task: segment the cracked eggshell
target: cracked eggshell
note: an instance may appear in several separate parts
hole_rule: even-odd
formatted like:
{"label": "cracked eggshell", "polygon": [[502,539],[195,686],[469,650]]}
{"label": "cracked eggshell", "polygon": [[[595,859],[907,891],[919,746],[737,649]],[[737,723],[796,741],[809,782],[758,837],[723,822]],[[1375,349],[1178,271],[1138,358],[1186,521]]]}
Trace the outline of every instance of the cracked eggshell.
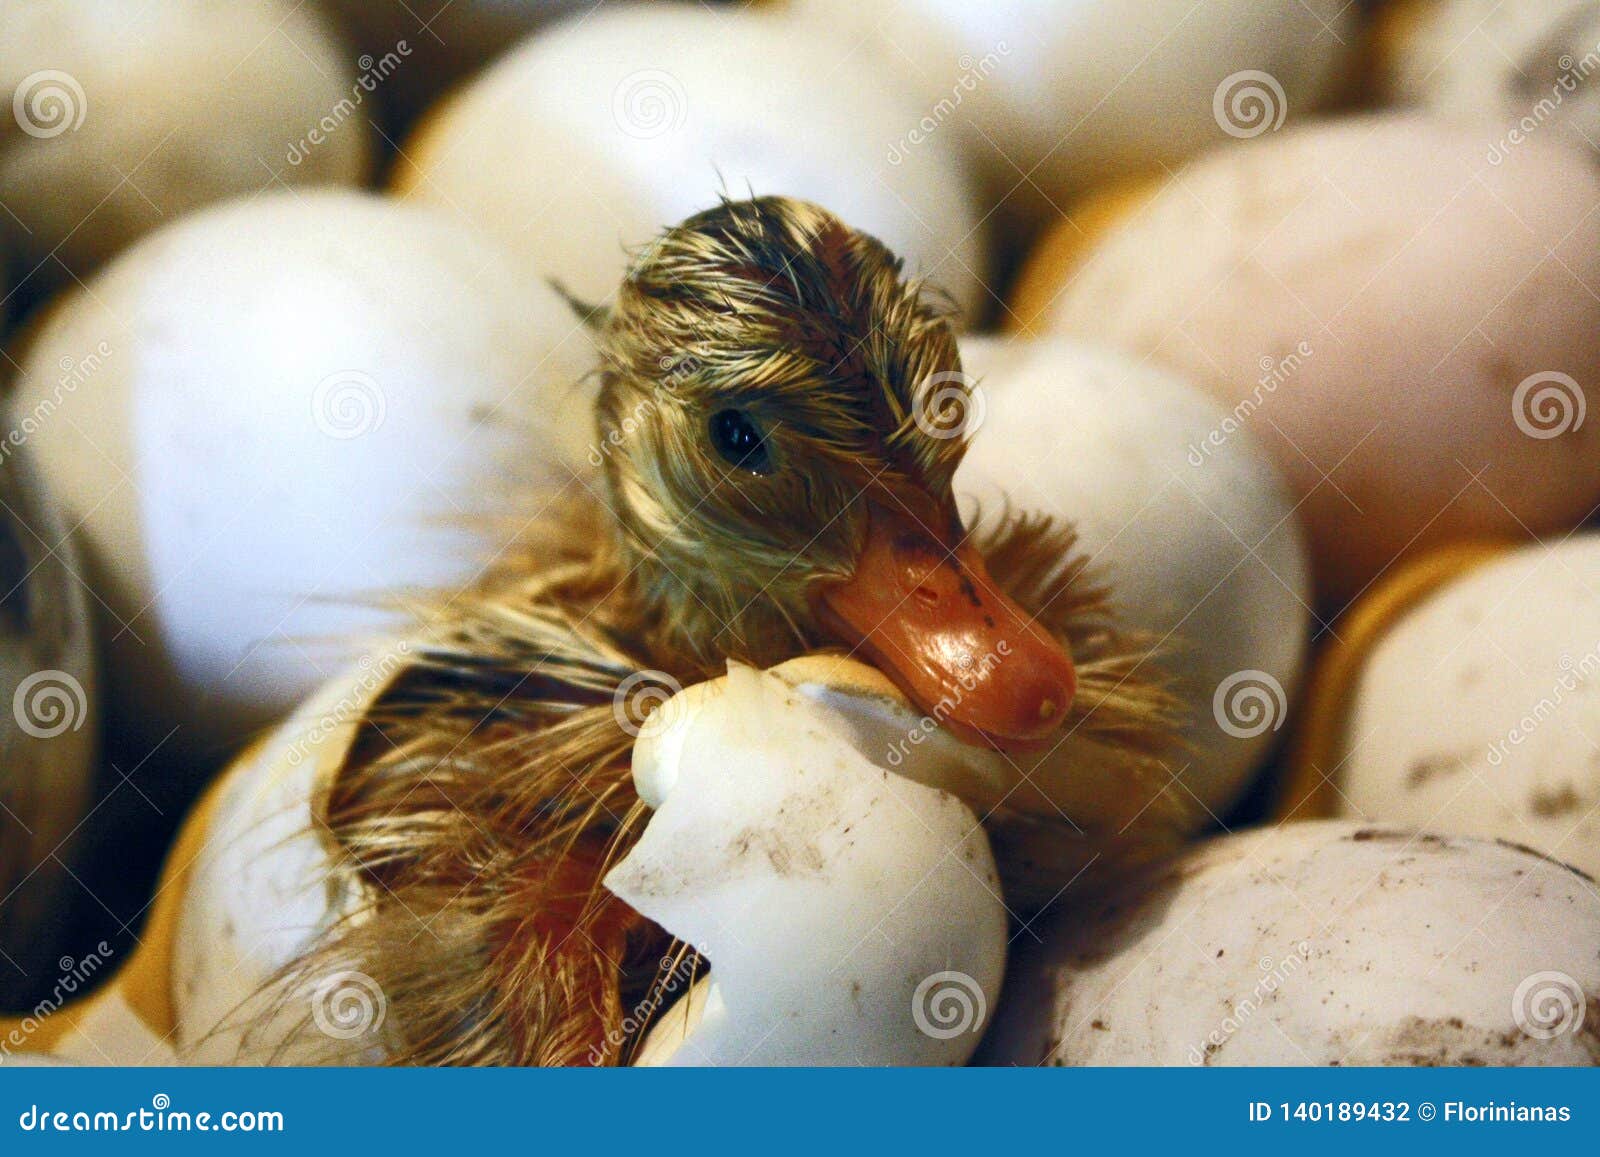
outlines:
{"label": "cracked eggshell", "polygon": [[1323,820],[1213,839],[1098,905],[1062,912],[1037,947],[1020,953],[980,1061],[1002,1065],[1584,1065],[1600,1063],[1600,1040],[1592,1013],[1600,996],[1600,895],[1593,881],[1572,869],[1510,845]]}
{"label": "cracked eggshell", "polygon": [[1592,395],[1600,362],[1600,300],[1585,287],[1600,284],[1600,175],[1589,158],[1553,139],[1531,139],[1497,165],[1487,163],[1483,133],[1410,114],[1382,114],[1291,129],[1216,151],[1188,165],[1093,248],[1055,299],[1044,329],[1115,345],[1181,373],[1208,391],[1267,447],[1301,504],[1318,592],[1326,605],[1343,605],[1402,555],[1469,538],[1569,531],[1600,501],[1600,421],[1577,422],[1583,389]]}
{"label": "cracked eggshell", "polygon": [[1585,533],[1551,546],[1526,546],[1475,567],[1437,589],[1392,624],[1367,654],[1351,687],[1341,749],[1330,753],[1339,775],[1337,802],[1343,815],[1523,843],[1593,874],[1600,874],[1600,533]]}
{"label": "cracked eggshell", "polygon": [[[1248,430],[1236,430],[1208,444],[1230,416],[1210,396],[1175,375],[1109,350],[1058,337],[1021,342],[969,337],[962,342],[963,367],[982,393],[983,409],[955,484],[960,497],[992,521],[1007,509],[1043,512],[1077,527],[1080,544],[1127,626],[1149,633],[1187,711],[1186,737],[1196,752],[1182,780],[1211,813],[1220,813],[1237,799],[1281,729],[1302,672],[1310,621],[1310,579],[1301,534],[1286,487],[1265,451]],[[1232,688],[1259,687],[1270,706],[1260,718],[1239,719]]]}
{"label": "cracked eggshell", "polygon": [[1592,82],[1600,40],[1600,7],[1587,0],[1408,0],[1387,5],[1379,14],[1377,82],[1385,100],[1421,105],[1434,113],[1483,128],[1484,155],[1495,164],[1533,135],[1557,136],[1594,157],[1600,146],[1600,96]]}
{"label": "cracked eggshell", "polygon": [[1280,117],[1301,118],[1327,97],[1356,38],[1357,11],[1342,0],[1146,0],[1137,4],[1084,0],[1049,0],[975,4],[968,0],[792,0],[803,27],[844,29],[918,97],[918,117],[894,129],[894,149],[910,155],[944,137],[953,138],[974,159],[1003,212],[1032,228],[1058,218],[1060,206],[1089,183],[1174,165],[1201,149],[1231,139],[1217,119],[1216,103],[1242,92],[1260,94],[1262,107],[1242,106],[1229,122],[1240,136],[1264,131]]}
{"label": "cracked eggshell", "polygon": [[668,1009],[645,1053],[648,1060],[679,1065],[958,1064],[967,1060],[996,1001],[1005,960],[1006,915],[988,842],[973,812],[954,795],[876,767],[856,746],[831,712],[772,674],[734,665],[715,691],[667,701],[650,719],[634,750],[633,764],[640,795],[656,807],[638,843],[606,877],[605,885],[633,908],[696,948],[711,964],[698,1018]]}
{"label": "cracked eggshell", "polygon": [[23,354],[10,419],[29,423],[29,447],[75,530],[103,611],[110,707],[116,727],[153,742],[178,725],[173,748],[210,757],[296,703],[393,621],[382,601],[471,580],[492,547],[490,519],[511,489],[565,483],[584,456],[584,434],[562,417],[585,409],[594,348],[567,306],[549,287],[524,275],[469,229],[431,210],[361,193],[278,194],[213,208],[150,236],[56,308]]}
{"label": "cracked eggshell", "polygon": [[897,164],[888,156],[892,141],[922,114],[914,101],[872,70],[849,67],[849,45],[822,35],[799,36],[780,14],[662,5],[609,9],[554,25],[525,42],[443,103],[407,143],[395,176],[396,191],[462,216],[586,301],[611,297],[627,266],[626,247],[647,244],[664,228],[715,204],[718,196],[786,195],[815,201],[879,239],[953,296],[970,316],[982,306],[983,230],[954,141],[934,141]]}
{"label": "cracked eggshell", "polygon": [[[110,5],[94,0],[36,0],[0,5],[0,90],[25,110],[15,119],[8,99],[0,125],[0,200],[19,221],[17,275],[36,285],[67,282],[69,273],[82,277],[141,235],[201,205],[286,184],[297,186],[360,183],[368,170],[371,130],[362,109],[344,113],[340,104],[360,98],[353,59],[314,7],[283,0],[176,0],[154,5]],[[317,146],[303,140],[330,116],[339,122]]]}

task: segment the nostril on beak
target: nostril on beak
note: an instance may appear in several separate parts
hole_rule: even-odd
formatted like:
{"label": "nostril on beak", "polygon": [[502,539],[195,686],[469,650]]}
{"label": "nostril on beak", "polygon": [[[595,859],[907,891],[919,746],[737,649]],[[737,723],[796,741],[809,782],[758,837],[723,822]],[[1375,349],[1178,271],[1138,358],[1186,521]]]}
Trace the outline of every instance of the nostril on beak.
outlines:
{"label": "nostril on beak", "polygon": [[938,591],[931,586],[924,584],[914,588],[913,595],[923,606],[931,608],[937,605],[940,599]]}

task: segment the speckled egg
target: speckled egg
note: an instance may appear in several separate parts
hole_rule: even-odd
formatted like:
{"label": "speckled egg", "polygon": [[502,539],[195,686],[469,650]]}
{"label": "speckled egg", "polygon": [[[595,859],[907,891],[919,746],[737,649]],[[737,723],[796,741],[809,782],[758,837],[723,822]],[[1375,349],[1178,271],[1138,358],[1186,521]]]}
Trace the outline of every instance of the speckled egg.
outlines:
{"label": "speckled egg", "polygon": [[112,5],[92,0],[39,0],[0,5],[0,201],[15,220],[16,280],[36,290],[81,277],[139,236],[200,205],[281,185],[356,184],[367,172],[372,131],[355,61],[314,7],[285,0],[173,0],[167,3]]}
{"label": "speckled egg", "polygon": [[[275,194],[214,208],[149,237],[58,307],[23,355],[11,416],[39,414],[29,445],[84,549],[108,646],[109,690],[117,724],[154,742],[176,726],[170,749],[214,755],[303,696],[391,616],[384,606],[412,607],[420,590],[467,582],[516,525],[503,522],[513,492],[567,483],[587,452],[576,424],[552,416],[586,409],[594,349],[565,302],[448,216],[363,193]],[[63,364],[86,366],[67,389],[59,384]],[[544,503],[519,508],[530,518]]]}
{"label": "speckled egg", "polygon": [[1198,5],[1185,0],[1147,0],[1137,4],[1068,0],[975,4],[967,0],[793,0],[803,28],[845,29],[857,48],[847,60],[853,76],[863,56],[898,75],[917,99],[916,116],[893,130],[892,147],[906,156],[952,137],[977,163],[999,214],[1027,233],[1056,220],[1072,195],[1093,183],[1174,164],[1215,143],[1257,136],[1314,110],[1335,85],[1340,66],[1357,41],[1355,6],[1335,0],[1216,0]]}
{"label": "speckled egg", "polygon": [[666,226],[716,203],[718,196],[787,195],[815,201],[882,240],[973,314],[988,304],[982,288],[986,262],[981,216],[953,141],[938,141],[902,159],[891,155],[893,140],[920,115],[914,101],[876,70],[849,67],[849,45],[820,34],[802,36],[776,14],[666,5],[610,9],[552,26],[508,54],[432,114],[407,144],[395,177],[397,191],[468,220],[585,300],[602,300],[612,293],[626,266],[626,247],[647,244]]}
{"label": "speckled egg", "polygon": [[1311,615],[1309,569],[1287,489],[1252,431],[1219,436],[1227,414],[1208,394],[1174,375],[1111,351],[1063,338],[1009,341],[971,337],[961,342],[964,370],[977,384],[968,452],[956,480],[959,495],[991,520],[1007,508],[1043,513],[1076,526],[1082,547],[1128,628],[1147,632],[1187,711],[1186,738],[1195,748],[1181,781],[1214,814],[1231,805],[1284,725],[1301,671]]}
{"label": "speckled egg", "polygon": [[1390,625],[1369,650],[1351,684],[1341,745],[1331,755],[1338,772],[1338,809],[1343,814],[1518,842],[1600,874],[1600,535],[1586,532],[1553,546],[1526,546],[1474,567],[1434,591]]}
{"label": "speckled egg", "polygon": [[1600,378],[1600,299],[1586,287],[1600,284],[1600,169],[1554,140],[1531,141],[1497,166],[1485,160],[1479,134],[1407,115],[1381,115],[1289,131],[1216,152],[1190,165],[1093,248],[1053,301],[1046,328],[1118,345],[1203,382],[1230,411],[1231,425],[1248,428],[1266,443],[1289,480],[1308,528],[1317,584],[1326,603],[1340,606],[1406,553],[1466,537],[1571,529],[1600,501],[1600,424],[1583,418]]}
{"label": "speckled egg", "polygon": [[1435,113],[1480,127],[1486,157],[1495,164],[1533,137],[1554,136],[1600,160],[1600,130],[1600,7],[1591,0],[1404,0],[1383,15],[1378,32],[1377,82],[1384,99],[1422,105]]}
{"label": "speckled egg", "polygon": [[1220,837],[1194,849],[1111,899],[1085,907],[1064,906],[1038,946],[1023,948],[980,1058],[992,1064],[1226,1066],[1249,1065],[1592,1065],[1600,1062],[1600,1037],[1592,1015],[1600,996],[1600,894],[1592,880],[1563,865],[1511,845],[1324,820]]}

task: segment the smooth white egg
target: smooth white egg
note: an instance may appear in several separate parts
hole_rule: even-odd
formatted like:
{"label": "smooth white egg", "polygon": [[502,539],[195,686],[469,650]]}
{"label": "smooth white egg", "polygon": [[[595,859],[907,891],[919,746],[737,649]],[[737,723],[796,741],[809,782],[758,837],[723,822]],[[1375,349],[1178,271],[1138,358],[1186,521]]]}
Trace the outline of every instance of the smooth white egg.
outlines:
{"label": "smooth white egg", "polygon": [[17,251],[15,281],[39,288],[83,276],[139,236],[204,204],[281,185],[356,184],[368,171],[373,107],[359,81],[353,58],[314,7],[285,0],[179,0],[158,4],[110,5],[93,0],[45,0],[0,6],[0,194]]}
{"label": "smooth white egg", "polygon": [[1038,947],[1023,950],[980,1060],[999,1065],[1579,1065],[1600,1063],[1591,1017],[1600,983],[1600,898],[1593,881],[1572,869],[1513,846],[1326,820],[1216,838],[1093,907],[1064,905]]}
{"label": "smooth white egg", "polygon": [[917,117],[897,129],[893,147],[903,156],[955,140],[984,176],[989,202],[1029,231],[1057,218],[1075,192],[1113,177],[1172,165],[1210,144],[1258,135],[1315,109],[1335,85],[1339,65],[1357,42],[1355,6],[1335,0],[1219,0],[1197,5],[1187,0],[1150,0],[1135,4],[1088,0],[1030,0],[977,4],[964,0],[794,0],[801,28],[843,30],[853,47],[846,58],[854,71],[872,65],[894,72],[917,97]]}
{"label": "smooth white egg", "polygon": [[396,171],[396,189],[468,220],[587,301],[611,295],[626,268],[626,248],[646,244],[664,228],[727,197],[781,194],[814,201],[878,238],[955,298],[971,315],[986,306],[984,227],[953,142],[938,142],[897,163],[889,152],[893,142],[919,115],[916,104],[893,83],[824,35],[802,35],[772,13],[711,11],[688,5],[613,8],[556,24],[527,41],[445,102],[407,143]]}
{"label": "smooth white egg", "polygon": [[[92,576],[109,665],[109,695],[119,726],[153,743],[175,727],[174,750],[215,755],[301,698],[345,662],[391,617],[379,604],[471,580],[508,532],[488,516],[536,516],[544,500],[517,505],[519,490],[566,484],[586,453],[583,430],[568,415],[587,411],[594,354],[586,333],[557,295],[448,216],[365,193],[277,194],[215,208],[150,237],[58,308],[25,353],[11,413],[38,415],[30,447],[73,523]],[[87,366],[71,388],[61,388],[60,364]]]}
{"label": "smooth white egg", "polygon": [[1595,874],[1600,872],[1600,534],[1582,533],[1553,546],[1528,546],[1471,569],[1442,586],[1393,623],[1372,647],[1352,683],[1340,748],[1334,753],[1339,791],[1333,794],[1341,814],[1522,843]]}
{"label": "smooth white egg", "polygon": [[1238,797],[1283,727],[1299,682],[1311,620],[1309,569],[1291,497],[1262,446],[1201,389],[1148,363],[1071,339],[1003,340],[970,337],[962,342],[963,367],[977,389],[969,449],[955,484],[965,503],[993,522],[1007,509],[1041,512],[1075,526],[1098,579],[1108,584],[1123,624],[1148,635],[1188,714],[1185,736],[1195,751],[1180,780],[1211,813],[1221,813]]}

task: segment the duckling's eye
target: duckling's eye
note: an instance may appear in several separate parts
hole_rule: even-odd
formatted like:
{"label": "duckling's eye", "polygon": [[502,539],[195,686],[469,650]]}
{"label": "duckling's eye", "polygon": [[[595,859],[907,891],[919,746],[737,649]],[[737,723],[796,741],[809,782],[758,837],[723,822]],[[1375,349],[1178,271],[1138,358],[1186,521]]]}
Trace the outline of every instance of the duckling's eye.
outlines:
{"label": "duckling's eye", "polygon": [[721,457],[732,466],[743,468],[757,474],[767,474],[771,468],[770,457],[763,437],[757,425],[743,412],[735,409],[725,409],[714,414],[710,421],[710,435],[713,445]]}

